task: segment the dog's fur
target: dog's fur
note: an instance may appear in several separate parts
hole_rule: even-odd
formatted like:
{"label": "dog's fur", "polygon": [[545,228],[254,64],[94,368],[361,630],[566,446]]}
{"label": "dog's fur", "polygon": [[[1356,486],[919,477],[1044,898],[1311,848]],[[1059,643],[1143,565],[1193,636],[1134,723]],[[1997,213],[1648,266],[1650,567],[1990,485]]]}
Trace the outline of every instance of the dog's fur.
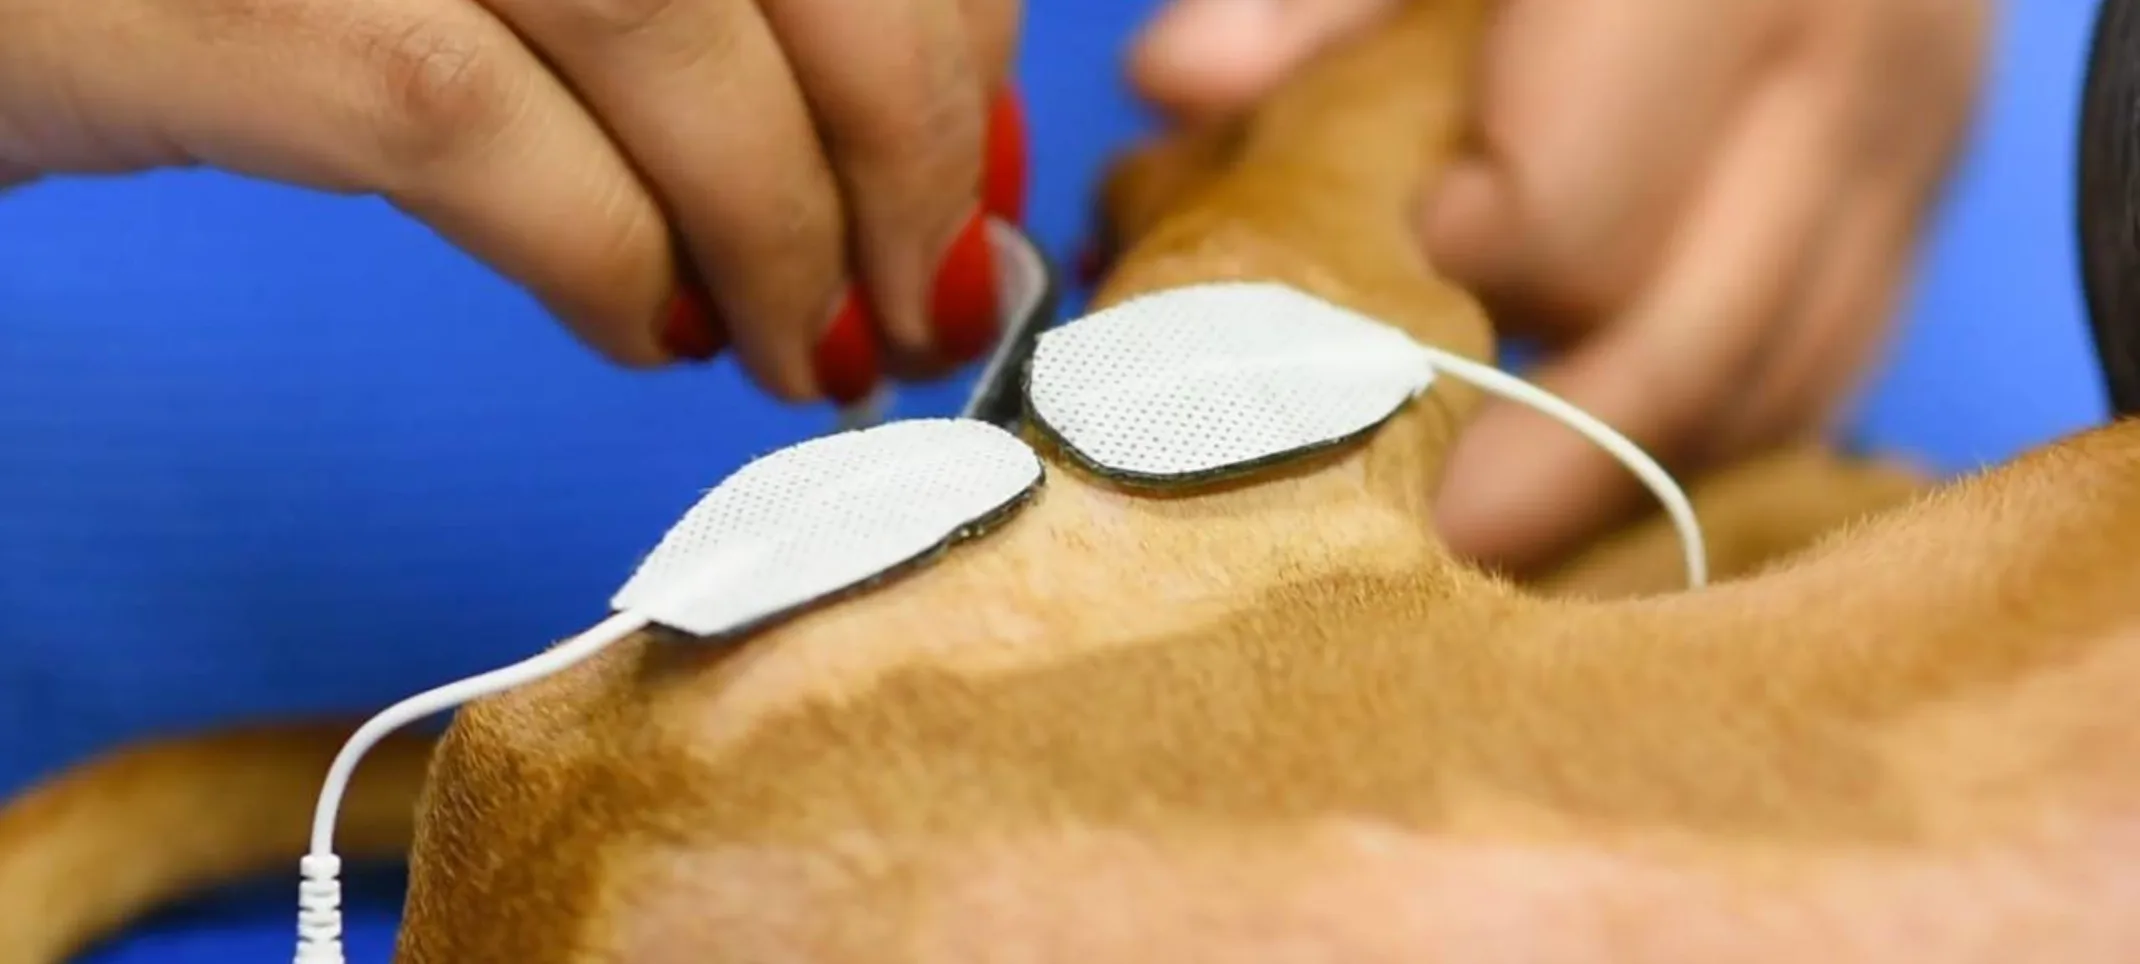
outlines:
{"label": "dog's fur", "polygon": [[[1167,495],[1121,490],[1051,457],[1041,497],[1002,528],[921,571],[728,648],[642,633],[574,671],[465,708],[433,755],[416,829],[401,964],[923,961],[2126,961],[2140,955],[2139,774],[2140,603],[2128,541],[2140,528],[2140,428],[2115,426],[2067,440],[1980,476],[1928,491],[1911,472],[1812,450],[1781,452],[1719,475],[1697,491],[1722,582],[1684,594],[1669,529],[1653,518],[1606,540],[1530,587],[1461,566],[1432,537],[1430,505],[1442,457],[1477,398],[1447,380],[1363,444],[1250,480]],[[1153,149],[1122,168],[1107,195],[1126,252],[1098,301],[1189,283],[1237,277],[1286,281],[1477,359],[1491,355],[1483,313],[1418,259],[1401,214],[1420,173],[1454,150],[1481,0],[1422,0],[1390,29],[1314,66],[1237,131]],[[181,741],[103,761],[32,794],[0,817],[0,920],[34,929],[0,961],[45,964],[149,902],[232,872],[295,864],[307,804],[340,730]],[[356,852],[392,851],[426,744],[409,737],[370,766],[342,832]],[[206,780],[262,772],[253,792],[201,793]],[[110,879],[118,849],[147,856],[137,880]]]}

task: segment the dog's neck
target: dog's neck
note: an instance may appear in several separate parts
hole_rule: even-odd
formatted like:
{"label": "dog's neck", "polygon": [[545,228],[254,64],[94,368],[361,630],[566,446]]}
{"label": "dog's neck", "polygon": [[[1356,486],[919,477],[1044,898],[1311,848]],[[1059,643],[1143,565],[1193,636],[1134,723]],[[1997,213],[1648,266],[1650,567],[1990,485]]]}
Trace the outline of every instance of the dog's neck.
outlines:
{"label": "dog's neck", "polygon": [[[1421,253],[1414,216],[1420,193],[1458,147],[1480,2],[1412,3],[1398,23],[1281,91],[1234,134],[1232,160],[1208,182],[1182,187],[1155,224],[1141,226],[1130,250],[1095,297],[1096,308],[1173,287],[1233,279],[1281,282],[1401,329],[1421,342],[1476,360],[1490,360],[1494,341],[1486,315],[1466,293],[1437,279]],[[1292,472],[1256,477],[1239,486],[1247,503],[1307,501],[1319,512],[1378,511],[1398,514],[1395,527],[1432,545],[1431,504],[1444,457],[1478,396],[1470,387],[1446,380],[1373,435],[1363,451],[1340,454],[1345,470],[1327,473],[1331,458],[1306,460]],[[1052,458],[1051,478],[1112,492],[1058,458]],[[1223,512],[1251,513],[1251,505],[1228,505]]]}
{"label": "dog's neck", "polygon": [[[861,596],[815,616],[809,633],[778,632],[734,655],[717,649],[676,656],[687,667],[712,659],[750,668],[753,686],[727,689],[701,737],[745,734],[766,711],[817,698],[840,698],[878,685],[879,671],[923,661],[1003,669],[1073,658],[1085,649],[1137,643],[1201,624],[1213,609],[1259,608],[1304,572],[1403,581],[1409,594],[1487,602],[1508,600],[1510,589],[1449,557],[1432,530],[1432,502],[1444,455],[1479,397],[1471,387],[1445,378],[1363,441],[1244,478],[1176,489],[1125,488],[1074,465],[1035,430],[1027,434],[1047,465],[1047,484],[1006,530],[956,552],[986,560],[919,573],[905,592]],[[1226,167],[1161,204],[1092,300],[1095,311],[1150,292],[1232,279],[1285,283],[1393,326],[1421,341],[1473,359],[1490,359],[1494,340],[1486,315],[1465,292],[1438,280],[1423,258],[1411,216],[1417,195],[1460,142],[1459,114],[1479,2],[1412,3],[1399,24],[1324,63],[1268,102],[1236,133],[1235,154]],[[1120,612],[1122,600],[1155,597],[1169,602],[1165,611]],[[945,622],[943,605],[958,606],[959,618]],[[1005,566],[1029,575],[1006,580]]]}

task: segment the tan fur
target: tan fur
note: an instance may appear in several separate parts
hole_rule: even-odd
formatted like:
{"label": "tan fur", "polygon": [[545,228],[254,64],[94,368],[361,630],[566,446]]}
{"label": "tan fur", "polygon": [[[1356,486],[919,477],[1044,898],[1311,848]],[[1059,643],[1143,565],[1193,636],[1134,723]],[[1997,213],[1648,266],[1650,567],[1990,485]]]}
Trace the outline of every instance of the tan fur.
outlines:
{"label": "tan fur", "polygon": [[[438,748],[418,820],[402,964],[784,961],[2121,961],[2140,956],[2139,857],[2139,605],[2129,547],[2140,528],[2140,429],[2111,426],[1927,494],[1909,472],[1814,451],[1779,452],[1718,477],[1697,493],[1724,582],[1683,594],[1669,532],[1655,519],[1608,539],[1530,589],[1458,565],[1433,540],[1429,508],[1442,454],[1477,399],[1446,382],[1360,446],[1247,481],[1168,495],[1122,491],[1051,458],[1043,494],[1001,529],[896,582],[727,648],[644,633],[574,671],[467,708]],[[1402,215],[1418,174],[1453,148],[1480,0],[1422,0],[1395,28],[1313,68],[1217,148],[1163,150],[1127,167],[1108,192],[1127,248],[1101,299],[1219,278],[1279,279],[1390,321],[1439,346],[1484,359],[1492,339],[1479,309],[1417,260]],[[112,830],[61,811],[114,778],[109,764],[0,822],[1,920],[24,920],[22,896],[62,887],[22,856],[67,847],[30,838],[70,819],[89,840]],[[94,895],[97,911],[49,925],[64,946],[142,899]],[[154,897],[222,870],[172,859]],[[230,766],[228,746],[195,761]],[[315,781],[327,753],[302,758]]]}

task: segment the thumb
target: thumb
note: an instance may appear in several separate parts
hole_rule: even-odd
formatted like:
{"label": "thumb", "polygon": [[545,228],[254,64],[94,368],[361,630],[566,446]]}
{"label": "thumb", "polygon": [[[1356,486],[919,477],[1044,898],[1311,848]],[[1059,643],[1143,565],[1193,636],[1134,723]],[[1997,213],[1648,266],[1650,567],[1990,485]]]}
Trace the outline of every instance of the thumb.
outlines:
{"label": "thumb", "polygon": [[[1738,130],[1712,158],[1713,172],[1698,190],[1650,287],[1563,357],[1545,368],[1535,382],[1623,433],[1662,461],[1694,470],[1715,453],[1709,435],[1730,405],[1743,397],[1749,372],[1766,360],[1763,349],[1780,331],[1818,232],[1849,156],[1829,148],[1834,112],[1806,89],[1772,82],[1741,102]],[[1623,467],[1583,436],[1529,411],[1500,405],[1488,408],[1456,444],[1437,503],[1437,521],[1452,551],[1522,572],[1551,561],[1630,513],[1643,491]]]}
{"label": "thumb", "polygon": [[1332,43],[1359,33],[1399,6],[1400,0],[1171,0],[1134,40],[1129,57],[1129,77],[1141,96],[1180,119],[1207,119],[1237,112],[1263,95],[1294,69]]}
{"label": "thumb", "polygon": [[[1494,567],[1525,574],[1547,564],[1636,508],[1645,492],[1621,464],[1584,435],[1525,406],[1497,399],[1487,404],[1464,431],[1452,450],[1436,500],[1436,528],[1452,552]],[[1686,438],[1706,415],[1703,406],[1659,404],[1659,373],[1645,364],[1654,358],[1654,347],[1614,338],[1619,332],[1606,332],[1568,356],[1543,367],[1530,381],[1586,410],[1665,460],[1667,455],[1652,448],[1658,440]]]}

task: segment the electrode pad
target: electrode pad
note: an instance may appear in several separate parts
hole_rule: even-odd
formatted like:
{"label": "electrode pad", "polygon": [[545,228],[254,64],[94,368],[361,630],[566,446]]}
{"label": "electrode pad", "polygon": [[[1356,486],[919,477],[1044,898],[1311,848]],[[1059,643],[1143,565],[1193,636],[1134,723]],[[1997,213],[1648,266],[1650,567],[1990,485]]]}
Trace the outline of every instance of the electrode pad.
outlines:
{"label": "electrode pad", "polygon": [[1404,332],[1277,282],[1222,282],[1171,289],[1129,300],[1042,335],[1028,370],[1027,402],[1034,424],[1053,435],[1066,453],[1103,475],[1128,482],[1185,483],[1237,474],[1357,438],[1379,425],[1443,373],[1557,420],[1612,454],[1656,496],[1680,535],[1690,587],[1707,582],[1706,550],[1690,502],[1662,466],[1610,426],[1545,390],[1487,365],[1414,341]]}
{"label": "electrode pad", "polygon": [[700,636],[732,635],[859,587],[948,545],[1012,511],[1041,483],[1042,467],[1031,447],[1003,430],[970,418],[902,421],[806,441],[748,464],[712,490],[671,529],[612,600],[615,610],[639,612],[653,622]]}
{"label": "electrode pad", "polygon": [[1433,382],[1436,373],[1428,353],[1402,331],[1281,284],[1233,282],[1179,288],[1134,298],[1042,334],[1030,364],[1026,392],[1030,414],[1070,455],[1110,478],[1152,482],[1201,480],[1247,471],[1278,460],[1348,441],[1380,424]]}

